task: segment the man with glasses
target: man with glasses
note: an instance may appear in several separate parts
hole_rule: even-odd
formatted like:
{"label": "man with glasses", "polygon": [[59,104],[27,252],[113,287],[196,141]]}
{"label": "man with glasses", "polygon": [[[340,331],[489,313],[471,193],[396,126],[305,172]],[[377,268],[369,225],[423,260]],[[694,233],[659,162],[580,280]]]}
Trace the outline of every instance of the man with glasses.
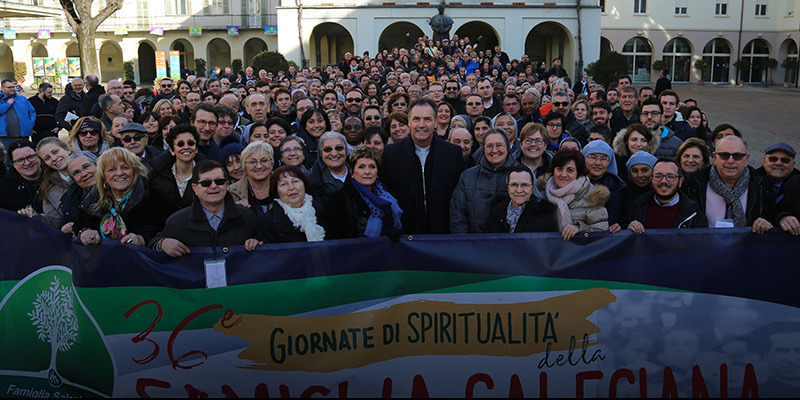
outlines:
{"label": "man with glasses", "polygon": [[466,97],[465,107],[466,109],[466,113],[470,118],[473,125],[478,118],[484,115],[484,104],[481,96],[477,94],[471,94]]}
{"label": "man with glasses", "polygon": [[465,106],[466,108],[465,101],[461,97],[460,91],[461,87],[457,80],[449,80],[445,84],[444,98],[455,110],[457,114],[464,114],[466,111]]}
{"label": "man with glasses", "polygon": [[211,160],[198,161],[193,173],[192,189],[198,198],[190,206],[178,211],[168,218],[163,231],[157,234],[150,242],[151,247],[172,257],[179,257],[189,253],[191,247],[200,247],[243,246],[250,252],[262,243],[256,239],[256,224],[257,218],[254,212],[246,207],[236,204],[231,194],[227,190],[229,183],[221,164]]}
{"label": "man with glasses", "polygon": [[659,137],[660,143],[654,155],[660,157],[670,158],[674,157],[678,149],[682,143],[682,140],[676,136],[676,133],[662,124],[663,113],[663,109],[660,103],[654,99],[648,99],[642,106],[640,114],[640,122],[646,126],[651,132],[654,138]]}
{"label": "man with glasses", "polygon": [[652,189],[634,200],[629,211],[629,224],[626,228],[636,233],[642,233],[647,229],[699,228],[708,227],[708,222],[697,202],[689,198],[679,190],[684,180],[678,163],[672,159],[666,158],[660,158],[654,165],[651,180]]}
{"label": "man with glasses", "polygon": [[155,157],[163,153],[163,151],[153,146],[147,145],[148,138],[146,129],[143,125],[136,123],[128,123],[120,129],[120,139],[123,147],[130,151],[135,155],[139,157],[140,162],[150,170],[152,169],[150,164]]}
{"label": "man with glasses", "polygon": [[551,103],[552,105],[551,111],[561,114],[565,117],[565,132],[579,141],[584,146],[588,141],[588,133],[585,127],[577,119],[571,109],[569,95],[567,92],[554,92]]}
{"label": "man with glasses", "polygon": [[[115,79],[108,82],[106,86],[106,94],[113,94],[117,96],[121,99],[123,99],[123,84],[118,80]],[[89,115],[93,116],[97,118],[102,118],[103,115],[103,111],[99,103],[99,97],[97,102],[92,108]]]}
{"label": "man with glasses", "polygon": [[701,169],[689,178],[686,183],[686,192],[688,196],[699,203],[710,227],[718,228],[739,227],[752,227],[753,232],[760,234],[772,229],[773,225],[768,221],[772,220],[775,204],[768,200],[769,196],[765,191],[762,179],[748,163],[750,157],[745,140],[735,136],[726,136],[718,141],[713,157],[712,165]]}
{"label": "man with glasses", "polygon": [[137,102],[135,98],[136,86],[135,82],[129,80],[123,81],[123,86],[122,93],[121,97],[125,100],[132,104],[134,111],[134,120],[138,120],[144,108]]}
{"label": "man with glasses", "polygon": [[199,142],[197,145],[198,153],[203,155],[209,159],[221,162],[222,154],[220,147],[212,140],[217,128],[217,115],[213,106],[204,103],[197,106],[191,117],[190,123],[197,131],[199,138]]}
{"label": "man with glasses", "polygon": [[757,175],[763,179],[766,187],[771,193],[774,198],[776,204],[783,200],[785,189],[785,183],[790,179],[796,176],[800,175],[800,171],[795,168],[795,151],[790,145],[781,142],[770,145],[766,150],[762,162],[762,166],[756,170]]}
{"label": "man with glasses", "polygon": [[[164,99],[171,100],[175,98],[177,94],[174,83],[171,78],[165,77],[160,82],[158,89],[158,96],[153,100],[152,104],[155,105],[159,100]],[[219,96],[219,94],[216,95]]]}
{"label": "man with glasses", "polygon": [[346,116],[354,116],[360,118],[362,111],[363,99],[363,95],[360,90],[356,89],[352,89],[346,93],[345,98],[345,106]]}
{"label": "man with glasses", "polygon": [[363,115],[364,128],[375,127],[382,128],[381,112],[378,106],[371,105],[364,108]]}
{"label": "man with glasses", "polygon": [[304,113],[309,110],[315,107],[314,101],[310,98],[306,97],[300,97],[296,102],[296,112],[294,116],[295,118],[294,122],[291,123],[291,128],[292,134],[298,134],[302,130],[300,126],[300,122]]}
{"label": "man with glasses", "polygon": [[34,108],[26,97],[16,94],[16,82],[7,79],[2,81],[2,92],[0,95],[0,141],[7,149],[12,142],[20,138],[32,136],[34,127],[36,120],[36,113]]}
{"label": "man with glasses", "polygon": [[8,155],[12,168],[4,179],[0,181],[0,208],[16,212],[26,208],[32,208],[38,213],[42,213],[42,200],[38,192],[42,176],[41,162],[36,153],[33,144],[26,139],[17,139],[8,146]]}
{"label": "man with glasses", "polygon": [[430,84],[428,88],[428,92],[427,94],[429,98],[438,104],[444,97],[444,88],[441,83],[437,81]]}

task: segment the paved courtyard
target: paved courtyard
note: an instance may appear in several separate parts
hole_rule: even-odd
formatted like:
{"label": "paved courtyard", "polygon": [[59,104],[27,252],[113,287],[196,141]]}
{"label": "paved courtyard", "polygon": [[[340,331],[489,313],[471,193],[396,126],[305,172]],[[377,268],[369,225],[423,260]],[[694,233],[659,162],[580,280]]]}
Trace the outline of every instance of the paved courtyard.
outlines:
{"label": "paved courtyard", "polygon": [[673,89],[680,95],[681,99],[693,98],[698,101],[698,106],[709,114],[709,125],[711,129],[721,123],[730,123],[742,132],[748,143],[751,154],[751,165],[760,166],[765,148],[772,143],[784,141],[800,152],[800,89],[778,87],[748,86],[743,87],[731,86],[721,86],[673,85]]}

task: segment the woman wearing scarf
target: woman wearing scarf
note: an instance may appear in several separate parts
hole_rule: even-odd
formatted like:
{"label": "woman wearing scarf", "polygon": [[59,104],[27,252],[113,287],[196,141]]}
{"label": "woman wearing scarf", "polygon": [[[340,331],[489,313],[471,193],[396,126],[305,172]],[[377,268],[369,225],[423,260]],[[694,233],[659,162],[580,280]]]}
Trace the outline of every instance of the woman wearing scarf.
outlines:
{"label": "woman wearing scarf", "polygon": [[283,166],[274,171],[271,181],[271,191],[277,195],[272,205],[266,213],[258,217],[258,238],[268,243],[307,242],[321,241],[332,236],[329,232],[331,224],[327,223],[331,214],[325,202],[311,196],[306,190],[309,186],[306,177],[299,168],[290,166]]}
{"label": "woman wearing scarf", "polygon": [[623,190],[627,185],[618,175],[618,170],[616,158],[612,149],[607,143],[601,140],[595,140],[588,143],[582,150],[588,172],[587,176],[591,183],[595,185],[604,185],[610,192],[610,196],[605,205],[608,215],[609,231],[615,233],[622,229],[619,222],[625,213],[624,206],[625,206]]}
{"label": "woman wearing scarf", "polygon": [[608,213],[604,205],[609,197],[609,191],[605,186],[592,184],[587,176],[588,172],[583,155],[578,151],[570,149],[564,149],[554,155],[550,170],[550,175],[545,184],[545,191],[547,200],[556,206],[556,214],[559,230],[564,240],[570,240],[578,232],[603,231],[608,230]]}
{"label": "woman wearing scarf", "polygon": [[107,150],[98,158],[97,165],[98,176],[96,185],[78,207],[78,214],[73,230],[85,246],[99,244],[103,239],[118,240],[124,245],[133,244],[144,246],[163,226],[164,220],[157,211],[161,205],[156,196],[151,196],[146,168],[139,161],[138,157],[126,149],[118,147]]}
{"label": "woman wearing scarf", "polygon": [[356,148],[349,157],[350,173],[345,181],[343,191],[345,198],[347,222],[346,237],[371,237],[388,236],[392,238],[398,238],[402,229],[401,220],[402,211],[395,198],[378,179],[378,175],[380,164],[380,152],[362,145]]}

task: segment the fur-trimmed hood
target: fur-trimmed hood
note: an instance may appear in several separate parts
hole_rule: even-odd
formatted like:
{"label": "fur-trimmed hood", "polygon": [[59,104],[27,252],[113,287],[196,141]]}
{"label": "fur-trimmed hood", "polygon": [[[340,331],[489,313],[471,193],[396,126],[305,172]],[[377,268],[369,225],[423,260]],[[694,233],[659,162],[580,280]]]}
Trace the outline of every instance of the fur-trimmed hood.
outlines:
{"label": "fur-trimmed hood", "polygon": [[[632,156],[626,145],[624,141],[624,136],[627,129],[622,129],[618,131],[612,143],[612,147],[616,155],[626,158]],[[644,150],[651,154],[655,155],[656,150],[660,147],[661,140],[659,135],[653,135],[653,140],[649,141],[647,145]]]}

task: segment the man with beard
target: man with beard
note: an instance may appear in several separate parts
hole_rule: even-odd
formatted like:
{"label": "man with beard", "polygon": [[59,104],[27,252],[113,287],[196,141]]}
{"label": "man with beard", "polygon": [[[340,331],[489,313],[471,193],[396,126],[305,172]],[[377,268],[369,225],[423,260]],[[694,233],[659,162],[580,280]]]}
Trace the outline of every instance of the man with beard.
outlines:
{"label": "man with beard", "polygon": [[611,106],[607,102],[603,101],[599,101],[591,104],[591,114],[592,120],[596,126],[602,126],[606,128],[610,129],[610,118],[612,113]]}
{"label": "man with beard", "polygon": [[444,100],[448,102],[456,111],[456,114],[465,114],[465,103],[460,94],[460,90],[461,88],[459,82],[455,80],[448,80],[445,85],[445,89]]}
{"label": "man with beard", "polygon": [[698,203],[679,191],[684,179],[681,175],[680,167],[674,160],[662,158],[657,161],[653,167],[652,184],[653,190],[647,192],[634,201],[630,210],[630,222],[627,228],[636,233],[642,233],[647,229],[699,228],[708,226],[708,222]]}
{"label": "man with beard", "polygon": [[33,140],[34,144],[38,143],[41,139],[51,136],[57,136],[59,129],[55,116],[59,101],[53,98],[53,86],[48,83],[41,83],[38,88],[38,93],[28,99],[36,113],[36,118],[33,130]]}

